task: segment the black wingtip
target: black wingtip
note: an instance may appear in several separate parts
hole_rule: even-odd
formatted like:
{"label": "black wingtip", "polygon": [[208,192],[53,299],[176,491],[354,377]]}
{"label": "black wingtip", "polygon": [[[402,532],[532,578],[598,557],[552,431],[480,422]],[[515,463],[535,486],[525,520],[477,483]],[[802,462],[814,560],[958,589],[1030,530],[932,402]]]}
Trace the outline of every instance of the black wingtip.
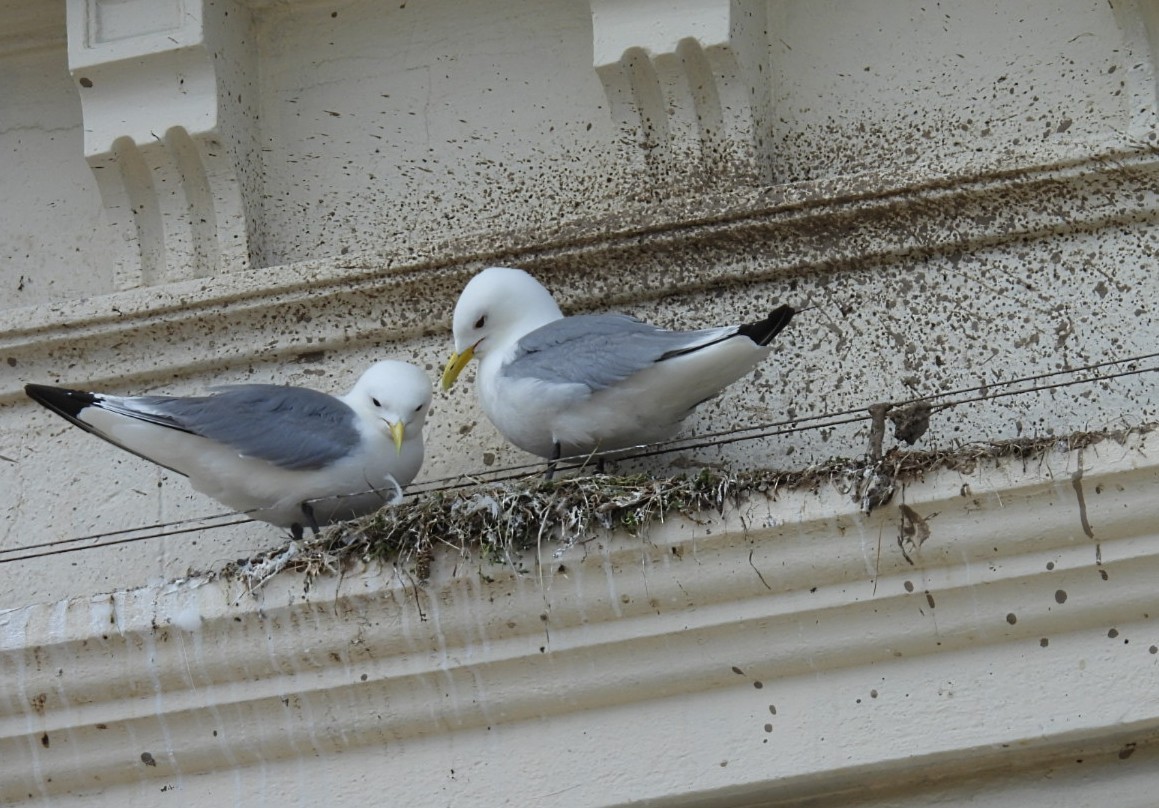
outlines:
{"label": "black wingtip", "polygon": [[797,311],[789,305],[781,305],[771,312],[766,319],[740,326],[738,332],[762,346],[768,345],[789,323]]}
{"label": "black wingtip", "polygon": [[35,401],[72,422],[78,422],[81,411],[95,403],[96,399],[92,393],[50,386],[34,384],[25,384],[25,393]]}

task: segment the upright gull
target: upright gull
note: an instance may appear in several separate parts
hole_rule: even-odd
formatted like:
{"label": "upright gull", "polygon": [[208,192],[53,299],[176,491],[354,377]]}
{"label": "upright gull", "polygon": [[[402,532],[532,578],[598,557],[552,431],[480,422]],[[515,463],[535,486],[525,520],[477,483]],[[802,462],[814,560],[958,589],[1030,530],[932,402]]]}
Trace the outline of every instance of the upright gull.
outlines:
{"label": "upright gull", "polygon": [[419,471],[423,458],[422,428],[433,395],[429,378],[418,367],[402,361],[380,361],[365,371],[349,393],[339,398],[306,388],[261,384],[226,386],[207,396],[179,397],[153,395],[122,397],[34,384],[25,385],[27,395],[75,425],[141,457],[188,477],[195,489],[236,510],[302,535],[302,530],[371,512],[394,500]]}
{"label": "upright gull", "polygon": [[548,291],[529,274],[519,269],[491,267],[471,278],[458,299],[453,315],[454,351],[441,378],[444,389],[449,388],[474,356],[480,360],[476,383],[480,404],[490,420],[509,441],[528,452],[553,460],[565,456],[620,449],[671,438],[694,408],[742,377],[770,353],[769,343],[789,322],[796,311],[788,305],[780,305],[766,319],[747,324],[684,332],[668,331],[618,313],[564,317]]}

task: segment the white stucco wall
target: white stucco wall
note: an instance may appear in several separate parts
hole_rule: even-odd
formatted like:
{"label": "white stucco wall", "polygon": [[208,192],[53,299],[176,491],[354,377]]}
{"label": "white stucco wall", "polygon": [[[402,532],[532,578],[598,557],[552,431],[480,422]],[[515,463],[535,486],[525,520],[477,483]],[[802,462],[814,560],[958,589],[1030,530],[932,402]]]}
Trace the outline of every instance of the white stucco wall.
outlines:
{"label": "white stucco wall", "polygon": [[[975,2],[944,7],[898,0],[854,4],[706,0],[695,5],[634,0],[451,3],[69,0],[67,8],[21,0],[8,5],[0,39],[0,465],[0,609],[6,609],[6,654],[59,642],[62,615],[103,592],[150,602],[192,570],[210,570],[281,540],[266,524],[207,530],[13,562],[20,547],[159,524],[223,512],[177,477],[82,433],[24,398],[21,385],[33,381],[119,392],[195,392],[217,382],[270,381],[344,391],[369,362],[391,355],[438,372],[450,347],[450,312],[461,285],[482,265],[512,263],[538,274],[570,312],[618,308],[668,326],[696,327],[762,316],[779,301],[810,306],[780,338],[777,357],[689,420],[690,435],[802,418],[972,387],[1003,393],[1000,382],[1154,352],[1157,236],[1156,65],[1159,7],[1153,0]],[[1130,426],[1157,420],[1153,373],[975,402],[937,413],[919,448]],[[868,425],[859,422],[680,452],[619,468],[664,474],[705,464],[789,468],[865,452]],[[437,398],[427,429],[428,461],[417,483],[526,462],[481,416],[469,380]],[[751,772],[755,762],[718,768],[702,787],[657,768],[673,789],[608,787],[572,804],[613,804],[706,792],[703,804],[805,799],[813,785],[780,791]],[[202,773],[258,764],[232,750],[196,768],[206,796],[264,800],[286,784]],[[1085,725],[1021,759],[1046,760],[1088,738],[1101,761],[1121,720],[1100,711],[1099,731]],[[431,765],[453,747],[469,760],[493,742],[477,727],[440,736],[401,769]],[[37,715],[8,690],[7,737],[36,771]],[[808,535],[840,545],[844,531],[897,531],[893,516],[821,518]],[[627,706],[599,705],[539,728],[573,737],[572,724],[640,725]],[[848,767],[823,754],[816,782],[882,764],[864,752],[884,730],[869,722]],[[988,654],[996,670],[1020,670],[1022,649],[987,639],[969,668],[981,688]],[[150,768],[140,786],[78,785],[70,794],[147,800],[160,773]],[[972,564],[947,565],[968,618],[981,594]],[[495,755],[539,745],[530,712]],[[931,652],[905,675],[931,681],[955,661]],[[995,795],[1028,783],[987,756]],[[808,704],[828,682],[793,673],[794,703]],[[267,772],[294,770],[310,745],[279,751]],[[1086,634],[1059,663],[1069,670],[1092,659]],[[935,698],[914,708],[914,723],[938,723],[944,711]],[[687,726],[719,711],[710,698],[681,714]],[[1142,496],[1125,505],[1141,525],[1156,515]],[[1095,631],[1094,604],[1062,632]],[[302,796],[338,786],[296,773]],[[677,624],[713,599],[707,594],[672,612]],[[335,722],[354,720],[355,704],[334,696]],[[494,805],[494,790],[465,791],[462,801]],[[54,727],[89,721],[65,704]],[[390,631],[420,631],[418,617],[401,615]],[[676,761],[697,748],[667,733]],[[1151,596],[1142,580],[1127,596],[1135,608]],[[57,795],[74,788],[33,783],[30,794]],[[838,665],[856,680],[867,664],[861,657]],[[1043,704],[1024,719],[1049,723],[1056,714]],[[1009,742],[984,733],[956,748]],[[611,632],[651,631],[644,616]],[[1001,530],[979,520],[971,542]],[[226,691],[245,664],[213,680]],[[259,620],[254,605],[234,605],[243,620]],[[222,629],[224,647],[241,648],[245,640]],[[1027,568],[1027,586],[1054,591]],[[1013,684],[1002,698],[1017,704],[1025,695]],[[833,727],[855,719],[834,707]],[[872,625],[871,609],[847,634]],[[902,731],[891,744],[921,743]],[[98,664],[80,653],[73,669]]]}
{"label": "white stucco wall", "polygon": [[4,266],[3,309],[15,309],[115,291],[112,267],[104,260],[115,253],[115,235],[107,228],[94,178],[84,159],[79,98],[67,71],[67,55],[61,42],[60,47],[19,50],[6,56],[1,77],[5,126],[0,136],[4,157],[0,162],[0,187],[5,188],[6,201],[0,237],[0,258]]}
{"label": "white stucco wall", "polygon": [[[1150,505],[1159,474],[1145,437],[1070,451],[1049,450],[1029,462],[983,460],[971,471],[934,471],[905,491],[907,506],[928,518],[932,536],[906,561],[898,550],[895,507],[866,516],[832,487],[757,495],[691,522],[675,516],[637,537],[596,532],[590,540],[560,552],[549,542],[514,566],[441,550],[424,587],[406,574],[372,568],[316,580],[306,593],[299,575],[276,576],[251,597],[241,581],[194,577],[166,585],[0,611],[0,798],[7,804],[100,805],[359,804],[378,799],[421,805],[927,805],[933,802],[1036,805],[1150,804],[1159,713],[1153,583],[1159,551]],[[1080,477],[1086,505],[1076,500],[1075,475]]]}

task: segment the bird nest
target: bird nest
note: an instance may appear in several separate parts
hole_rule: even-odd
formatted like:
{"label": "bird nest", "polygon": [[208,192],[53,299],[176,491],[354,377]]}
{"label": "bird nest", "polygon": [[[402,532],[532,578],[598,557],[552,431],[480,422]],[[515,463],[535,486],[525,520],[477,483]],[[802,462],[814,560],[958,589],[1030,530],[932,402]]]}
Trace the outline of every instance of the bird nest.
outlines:
{"label": "bird nest", "polygon": [[940,468],[970,475],[987,460],[1020,459],[1026,464],[1051,452],[1080,450],[1110,439],[1123,444],[1130,435],[1150,433],[1158,424],[1150,424],[1128,430],[1074,433],[1064,437],[1027,438],[970,443],[947,450],[914,450],[895,447],[880,458],[833,459],[794,471],[759,469],[732,472],[704,469],[698,473],[662,478],[605,475],[579,476],[549,481],[538,479],[485,483],[423,495],[363,518],[330,527],[317,536],[296,541],[230,564],[220,574],[240,581],[252,592],[282,572],[304,573],[307,587],[317,575],[339,575],[354,564],[392,564],[423,582],[428,579],[435,551],[440,547],[464,556],[475,552],[488,561],[520,568],[520,553],[548,542],[562,549],[604,532],[619,530],[635,535],[675,515],[698,522],[706,512],[720,513],[754,495],[774,498],[780,490],[816,490],[829,485],[850,496],[865,514],[888,503],[899,486]]}

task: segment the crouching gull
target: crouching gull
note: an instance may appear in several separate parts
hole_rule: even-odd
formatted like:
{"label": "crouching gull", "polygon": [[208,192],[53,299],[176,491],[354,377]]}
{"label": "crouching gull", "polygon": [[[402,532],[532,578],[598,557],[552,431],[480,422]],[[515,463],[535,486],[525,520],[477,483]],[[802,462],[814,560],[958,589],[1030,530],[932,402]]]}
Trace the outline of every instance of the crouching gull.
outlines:
{"label": "crouching gull", "polygon": [[447,390],[474,356],[480,359],[476,385],[482,409],[499,431],[518,448],[554,461],[565,456],[620,449],[671,438],[694,408],[742,377],[770,353],[769,342],[789,323],[796,310],[787,305],[778,306],[766,319],[747,324],[684,332],[668,331],[621,314],[564,316],[548,291],[529,274],[519,269],[491,267],[474,276],[463,289],[453,312],[454,350],[443,373],[442,386]]}
{"label": "crouching gull", "polygon": [[365,371],[349,393],[339,398],[306,388],[261,384],[222,386],[208,396],[180,397],[153,395],[122,397],[35,384],[26,385],[25,392],[34,400],[78,426],[134,454],[188,477],[194,488],[233,509],[290,530],[299,539],[305,526],[317,532],[319,525],[366,514],[396,500],[419,471],[424,456],[422,429],[433,394],[427,374],[409,363],[389,360],[378,362]]}

